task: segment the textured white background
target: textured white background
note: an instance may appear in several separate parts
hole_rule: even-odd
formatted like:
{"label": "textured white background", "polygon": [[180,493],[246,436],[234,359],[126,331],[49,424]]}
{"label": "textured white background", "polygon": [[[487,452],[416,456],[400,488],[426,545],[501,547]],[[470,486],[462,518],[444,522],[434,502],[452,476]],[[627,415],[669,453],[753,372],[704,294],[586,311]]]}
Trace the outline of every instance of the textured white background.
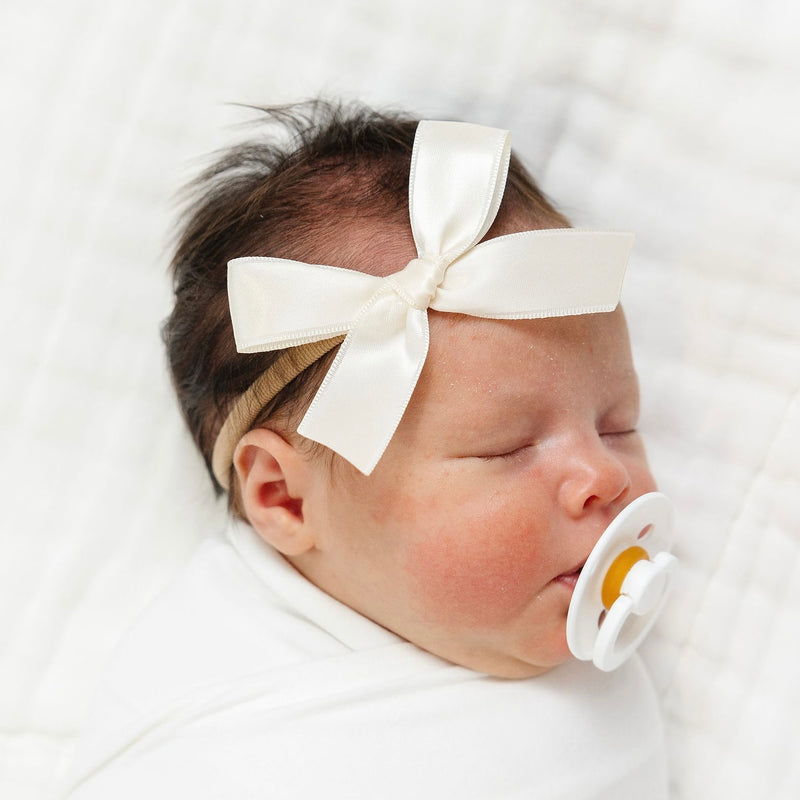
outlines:
{"label": "textured white background", "polygon": [[18,800],[52,797],[104,658],[130,620],[222,518],[175,408],[164,372],[158,327],[168,309],[167,238],[176,188],[201,165],[200,156],[243,135],[241,102],[281,103],[324,93],[510,128],[518,150],[549,193],[578,224],[634,230],[639,235],[625,294],[645,396],[643,427],[662,486],[679,504],[679,590],[644,652],[664,698],[675,798],[799,798],[800,527],[796,510],[800,486],[800,12],[793,0],[446,0],[2,0],[0,15],[0,492],[0,797]]}

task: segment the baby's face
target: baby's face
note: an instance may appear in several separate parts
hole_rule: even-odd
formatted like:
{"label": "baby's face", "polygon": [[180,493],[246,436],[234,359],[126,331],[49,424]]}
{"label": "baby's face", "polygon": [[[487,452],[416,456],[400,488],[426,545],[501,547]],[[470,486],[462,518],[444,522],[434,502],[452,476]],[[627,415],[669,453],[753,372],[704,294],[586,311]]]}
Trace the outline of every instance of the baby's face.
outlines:
{"label": "baby's face", "polygon": [[639,397],[623,312],[529,321],[499,321],[431,313],[431,343],[428,359],[404,418],[376,470],[368,478],[349,468],[335,469],[332,480],[326,465],[319,464],[312,495],[303,502],[304,519],[316,533],[316,548],[294,561],[297,567],[321,588],[375,621],[432,653],[476,670],[503,677],[534,676],[569,658],[565,634],[566,615],[579,569],[610,520],[636,497],[655,488],[637,429]]}

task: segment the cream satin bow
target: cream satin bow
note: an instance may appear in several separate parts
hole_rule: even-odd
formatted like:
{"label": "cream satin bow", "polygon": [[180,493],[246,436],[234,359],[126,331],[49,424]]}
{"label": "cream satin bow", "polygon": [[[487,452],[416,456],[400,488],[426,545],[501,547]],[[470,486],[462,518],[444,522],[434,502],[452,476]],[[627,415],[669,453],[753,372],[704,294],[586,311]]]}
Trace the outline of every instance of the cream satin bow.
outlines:
{"label": "cream satin bow", "polygon": [[298,429],[302,435],[330,447],[367,475],[380,459],[404,413],[426,359],[429,339],[427,309],[501,319],[528,319],[612,311],[616,307],[633,239],[632,234],[564,229],[530,231],[496,238],[478,245],[494,220],[503,195],[510,156],[509,132],[460,122],[420,122],[414,144],[409,183],[410,221],[418,255],[400,272],[381,278],[346,269],[273,258],[249,257],[233,259],[229,264],[228,291],[237,351],[247,353],[280,349],[348,334]]}

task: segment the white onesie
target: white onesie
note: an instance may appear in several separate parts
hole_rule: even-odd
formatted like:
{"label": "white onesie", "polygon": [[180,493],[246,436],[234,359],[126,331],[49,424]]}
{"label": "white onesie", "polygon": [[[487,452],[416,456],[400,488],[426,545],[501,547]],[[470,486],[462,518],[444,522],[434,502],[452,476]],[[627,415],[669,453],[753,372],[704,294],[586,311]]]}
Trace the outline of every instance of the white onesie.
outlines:
{"label": "white onesie", "polygon": [[71,782],[70,800],[113,800],[303,798],[391,800],[397,798],[502,800],[506,798],[599,798],[660,800],[667,797],[663,736],[655,694],[636,656],[614,673],[602,673],[588,663],[571,662],[533,680],[496,679],[448,663],[395,636],[317,589],[243,523],[231,522],[226,534],[208,539],[172,587],[150,606],[118,649],[105,680]]}

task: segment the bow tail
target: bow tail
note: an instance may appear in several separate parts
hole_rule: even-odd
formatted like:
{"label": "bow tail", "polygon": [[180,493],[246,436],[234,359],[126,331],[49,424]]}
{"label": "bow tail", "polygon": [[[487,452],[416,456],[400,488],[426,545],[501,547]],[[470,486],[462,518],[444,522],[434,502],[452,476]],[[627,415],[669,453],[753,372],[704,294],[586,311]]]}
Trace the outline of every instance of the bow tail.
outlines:
{"label": "bow tail", "polygon": [[298,428],[300,434],[332,449],[368,476],[372,472],[398,426],[418,379],[427,354],[429,340],[427,311],[410,307],[393,292],[382,290],[377,293],[359,316]]}

